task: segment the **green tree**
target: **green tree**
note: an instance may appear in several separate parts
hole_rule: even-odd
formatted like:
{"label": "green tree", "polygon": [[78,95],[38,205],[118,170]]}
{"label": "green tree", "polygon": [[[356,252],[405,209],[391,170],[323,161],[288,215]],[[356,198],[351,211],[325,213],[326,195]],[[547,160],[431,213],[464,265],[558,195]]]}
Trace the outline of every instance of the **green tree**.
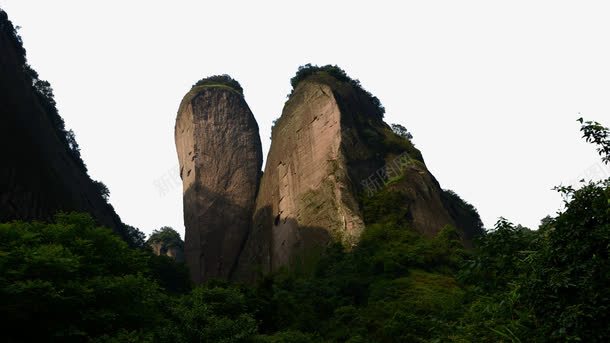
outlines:
{"label": "green tree", "polygon": [[11,341],[84,341],[105,335],[113,335],[121,331],[130,332],[153,328],[163,324],[163,309],[164,297],[158,285],[143,274],[147,269],[147,255],[144,251],[132,249],[109,229],[98,227],[90,216],[85,214],[58,214],[53,224],[16,222],[0,224],[0,315],[3,319],[0,324],[4,339]]}
{"label": "green tree", "polygon": [[581,131],[586,141],[594,144],[598,146],[597,150],[601,157],[603,162],[607,164],[610,163],[610,130],[597,122],[591,121],[584,121],[582,117],[577,120],[581,123]]}
{"label": "green tree", "polygon": [[402,125],[398,124],[392,124],[391,127],[394,132],[395,133],[400,136],[408,140],[412,140],[413,139],[413,135]]}
{"label": "green tree", "polygon": [[184,247],[184,243],[179,233],[172,228],[167,226],[153,231],[145,245],[150,246],[160,244],[161,256],[153,255],[148,262],[153,276],[164,289],[171,293],[185,293],[191,290],[191,279],[188,269],[181,259],[182,255],[176,259],[164,255],[169,248],[177,248],[182,254]]}
{"label": "green tree", "polygon": [[[602,181],[585,183],[579,190],[569,186],[555,188],[564,195],[565,208],[554,217],[547,216],[542,221],[538,231],[534,232],[501,220],[494,230],[481,238],[471,260],[466,265],[462,272],[462,279],[474,287],[473,298],[459,325],[459,336],[469,341],[550,341],[565,342],[570,341],[607,342],[610,335],[610,330],[607,324],[610,320],[610,291],[606,285],[610,277],[610,265],[608,261],[610,242],[610,179]],[[583,136],[587,141],[595,144],[604,164],[610,162],[610,144],[608,140],[608,129],[598,123],[579,119]]]}
{"label": "green tree", "polygon": [[128,225],[123,226],[124,229],[122,233],[123,237],[130,247],[135,248],[143,249],[147,247],[145,239],[146,235],[142,231],[135,227]]}
{"label": "green tree", "polygon": [[299,67],[294,77],[290,80],[292,88],[291,92],[288,96],[292,95],[299,83],[306,79],[315,75],[329,75],[337,81],[341,83],[347,84],[353,87],[364,95],[376,110],[375,115],[380,118],[383,118],[385,113],[385,109],[378,98],[373,95],[368,91],[364,89],[359,80],[351,78],[345,71],[336,65],[330,65],[318,66],[309,63]]}
{"label": "green tree", "polygon": [[[540,247],[532,257],[531,270],[523,284],[525,298],[532,306],[538,318],[547,320],[541,320],[541,328],[551,339],[559,341],[573,341],[606,342],[610,336],[610,329],[606,323],[610,322],[610,289],[606,286],[610,276],[610,264],[608,260],[610,241],[610,179],[598,182],[590,182],[577,190],[570,187],[557,187],[565,199],[565,209],[556,218],[546,219],[538,243]],[[608,162],[608,140],[599,142],[601,146],[600,153],[604,161]],[[583,127],[584,135],[599,133],[599,124],[590,124],[596,127],[589,131],[590,127]]]}
{"label": "green tree", "polygon": [[226,74],[216,75],[204,78],[200,80],[191,87],[194,88],[199,86],[212,85],[223,85],[231,88],[238,92],[238,93],[243,94],[243,89],[238,81],[234,79],[230,76]]}
{"label": "green tree", "polygon": [[167,340],[173,342],[224,342],[229,343],[245,342],[253,338],[257,332],[257,322],[248,311],[246,300],[244,294],[234,287],[229,286],[217,287],[212,285],[208,287],[200,287],[179,299],[170,314],[173,323],[172,330],[169,330]]}
{"label": "green tree", "polygon": [[150,236],[147,241],[148,244],[157,243],[161,243],[165,248],[175,247],[184,248],[184,243],[179,233],[172,228],[166,226],[153,231],[153,232]]}
{"label": "green tree", "polygon": [[98,192],[107,203],[109,201],[110,193],[109,189],[108,188],[103,182],[94,180],[95,181],[92,181],[95,187]]}
{"label": "green tree", "polygon": [[610,336],[610,329],[607,324],[610,320],[610,289],[606,286],[610,276],[610,265],[608,261],[610,242],[610,180],[600,183],[590,183],[578,190],[565,191],[571,199],[566,203],[566,207],[548,227],[543,230],[540,240],[540,248],[533,257],[532,270],[524,284],[526,298],[532,305],[538,318],[544,319],[542,328],[553,339],[564,341],[606,342]]}

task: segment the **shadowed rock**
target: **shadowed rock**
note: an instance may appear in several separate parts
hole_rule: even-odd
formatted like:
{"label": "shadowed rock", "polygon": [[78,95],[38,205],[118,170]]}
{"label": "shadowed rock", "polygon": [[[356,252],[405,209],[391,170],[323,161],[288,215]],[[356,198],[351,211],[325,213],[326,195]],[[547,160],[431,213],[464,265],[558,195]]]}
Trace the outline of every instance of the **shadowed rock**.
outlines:
{"label": "shadowed rock", "polygon": [[[56,112],[52,94],[43,94],[33,86],[34,81],[44,84],[32,75],[36,73],[27,67],[25,52],[5,12],[0,10],[0,181],[0,222],[15,220],[49,220],[59,211],[74,211],[90,213],[99,224],[112,228],[125,237],[124,226],[112,207],[105,200],[96,185],[89,177],[82,161],[74,155],[65,137],[62,120]],[[47,82],[45,91],[51,91]]]}
{"label": "shadowed rock", "polygon": [[226,85],[205,84],[194,87],[184,98],[178,113],[175,130],[175,137],[184,194],[185,250],[186,261],[194,281],[198,283],[214,278],[228,278],[236,264],[237,259],[248,234],[255,201],[262,162],[261,144],[256,121],[240,91]]}

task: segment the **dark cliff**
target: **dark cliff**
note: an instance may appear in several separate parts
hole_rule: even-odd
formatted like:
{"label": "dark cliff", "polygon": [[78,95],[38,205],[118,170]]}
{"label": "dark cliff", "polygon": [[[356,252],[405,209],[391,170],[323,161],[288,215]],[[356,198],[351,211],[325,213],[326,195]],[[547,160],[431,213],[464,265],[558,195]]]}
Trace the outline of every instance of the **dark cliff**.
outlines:
{"label": "dark cliff", "polygon": [[99,184],[91,180],[82,161],[72,132],[65,129],[61,118],[57,112],[50,85],[46,82],[38,79],[38,75],[27,64],[23,45],[12,24],[4,11],[0,10],[0,218],[0,222],[15,220],[47,220],[59,211],[77,211],[90,213],[100,224],[110,227],[125,236],[124,226],[112,208],[106,201],[100,190]]}

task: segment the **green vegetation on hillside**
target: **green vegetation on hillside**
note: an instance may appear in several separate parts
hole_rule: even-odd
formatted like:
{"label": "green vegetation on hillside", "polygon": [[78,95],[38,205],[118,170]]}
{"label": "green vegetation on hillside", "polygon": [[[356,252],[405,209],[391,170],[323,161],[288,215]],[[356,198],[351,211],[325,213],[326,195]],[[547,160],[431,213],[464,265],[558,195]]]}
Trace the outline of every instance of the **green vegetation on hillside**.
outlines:
{"label": "green vegetation on hillside", "polygon": [[474,206],[461,198],[458,194],[451,190],[443,190],[442,196],[442,200],[449,211],[456,220],[456,225],[464,230],[464,238],[470,240],[485,233],[485,229],[478,212]]}
{"label": "green vegetation on hillside", "polygon": [[413,135],[407,130],[407,128],[402,125],[398,124],[392,124],[391,127],[394,132],[395,133],[400,136],[408,140],[412,140],[413,139]]}
{"label": "green vegetation on hillside", "polygon": [[[166,298],[164,289],[160,285],[178,281],[174,279],[181,275],[179,266],[174,267],[175,272],[160,273],[154,268],[162,258],[144,250],[131,248],[109,229],[97,227],[91,217],[85,214],[59,214],[53,223],[39,223],[12,222],[0,225],[0,315],[3,319],[0,323],[3,339],[8,342],[59,341],[84,341],[105,336],[139,335],[152,325],[163,325],[167,306],[172,302]],[[155,275],[165,275],[169,280],[155,279]],[[183,280],[188,280],[188,273],[182,273]]]}
{"label": "green vegetation on hillside", "polygon": [[[0,225],[0,309],[3,337],[8,341],[189,342],[560,342],[568,341],[606,342],[610,336],[608,309],[610,305],[608,250],[610,243],[610,180],[586,183],[579,189],[564,187],[557,188],[565,197],[565,209],[553,217],[545,218],[537,232],[500,219],[494,228],[476,239],[474,249],[465,249],[456,230],[448,226],[435,237],[427,239],[409,228],[396,193],[383,191],[371,202],[365,203],[367,227],[359,245],[349,252],[339,244],[331,246],[313,268],[305,270],[286,270],[267,276],[250,286],[211,281],[191,291],[185,267],[141,249],[132,249],[108,230],[96,227],[88,215],[62,214],[51,224],[14,222]],[[608,133],[608,129],[590,131],[592,123],[583,123],[585,139],[598,143],[603,160],[607,160],[608,140],[594,138]],[[171,231],[161,230],[152,236],[158,238]]]}
{"label": "green vegetation on hillside", "polygon": [[359,80],[353,79],[341,68],[335,65],[329,65],[321,66],[313,65],[307,64],[299,67],[295,76],[290,80],[292,88],[291,92],[288,96],[292,95],[299,83],[307,79],[315,79],[322,82],[329,82],[328,77],[340,83],[344,83],[352,87],[365,95],[365,96],[376,109],[375,114],[380,120],[385,115],[385,109],[379,99],[363,88]]}
{"label": "green vegetation on hillside", "polygon": [[[609,342],[610,338],[610,263],[610,180],[584,183],[577,189],[566,185],[556,189],[565,197],[565,208],[553,217],[544,218],[536,231],[500,219],[494,228],[484,233],[476,209],[451,191],[444,191],[442,200],[466,222],[457,225],[473,228],[474,248],[464,248],[461,232],[447,225],[436,237],[425,237],[409,227],[409,214],[403,194],[389,187],[400,180],[389,180],[386,188],[362,200],[366,229],[358,245],[349,251],[340,244],[331,245],[310,268],[286,269],[261,278],[256,284],[243,285],[214,280],[193,289],[185,266],[165,256],[156,256],[148,249],[143,232],[126,225],[119,235],[98,225],[88,214],[60,213],[49,223],[16,221],[0,224],[0,328],[4,342],[249,342],[261,343],[338,342]],[[27,65],[20,37],[0,9],[0,29],[7,31],[21,56],[27,79],[65,146],[78,164],[79,154],[73,132],[66,130],[55,108],[52,89]],[[384,111],[379,101],[337,67],[305,65],[291,81],[294,88],[308,78],[343,83],[360,91],[374,106],[376,115],[358,119],[380,121]],[[364,132],[368,145],[390,154],[408,153],[415,163],[424,163],[404,129],[378,126],[377,131]],[[585,141],[595,144],[604,163],[610,163],[610,131],[599,123],[579,120]],[[242,94],[241,86],[228,76],[217,76],[200,81],[193,87],[221,87]],[[179,235],[168,227],[155,231],[148,241],[182,245]],[[102,197],[108,199],[108,189],[100,182],[94,184]]]}
{"label": "green vegetation on hillside", "polygon": [[181,238],[178,232],[172,228],[166,226],[154,231],[150,236],[147,241],[148,244],[162,243],[166,248],[173,247],[177,247],[182,248],[184,247],[184,243]]}

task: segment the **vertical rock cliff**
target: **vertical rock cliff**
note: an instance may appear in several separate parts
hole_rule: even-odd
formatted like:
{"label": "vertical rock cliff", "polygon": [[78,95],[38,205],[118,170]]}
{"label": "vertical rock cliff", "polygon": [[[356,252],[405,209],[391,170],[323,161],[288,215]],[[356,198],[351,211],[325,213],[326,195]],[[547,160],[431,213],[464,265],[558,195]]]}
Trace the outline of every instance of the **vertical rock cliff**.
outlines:
{"label": "vertical rock cliff", "polygon": [[[258,272],[267,273],[298,262],[320,252],[329,242],[340,242],[348,248],[356,245],[367,221],[364,205],[382,192],[396,192],[400,206],[404,208],[405,218],[415,230],[429,236],[436,234],[446,225],[459,226],[464,216],[453,203],[455,199],[447,196],[426,167],[420,152],[406,139],[395,134],[383,120],[383,109],[378,100],[341,72],[338,77],[321,70],[293,82],[294,90],[285,106],[281,117],[273,128],[272,141],[256,202],[252,230],[240,258],[240,263],[234,275],[235,279],[253,279]],[[470,232],[471,228],[461,227],[461,232]]]}
{"label": "vertical rock cliff", "polygon": [[197,283],[214,278],[228,278],[236,265],[238,257],[249,232],[262,164],[262,152],[257,123],[244,98],[239,84],[227,76],[222,76],[205,79],[197,83],[184,98],[179,109],[175,129],[176,146],[180,164],[180,174],[183,181],[184,220],[186,229],[185,240],[185,255],[193,280]]}
{"label": "vertical rock cliff", "polygon": [[50,86],[47,82],[39,80],[37,74],[26,63],[25,52],[21,41],[5,12],[0,10],[0,216],[0,222],[19,219],[24,220],[47,220],[59,211],[75,211],[88,212],[101,224],[112,228],[125,235],[122,222],[101,194],[98,185],[90,179],[76,147],[73,135],[65,130],[62,119],[57,113]]}
{"label": "vertical rock cliff", "polygon": [[330,241],[339,241],[349,246],[356,244],[364,226],[349,179],[345,157],[342,151],[342,135],[341,110],[331,88],[327,84],[306,82],[299,86],[285,106],[283,113],[273,129],[272,142],[260,188],[253,220],[253,231],[243,254],[240,268],[261,267],[264,273],[293,262],[294,258],[317,252]]}

